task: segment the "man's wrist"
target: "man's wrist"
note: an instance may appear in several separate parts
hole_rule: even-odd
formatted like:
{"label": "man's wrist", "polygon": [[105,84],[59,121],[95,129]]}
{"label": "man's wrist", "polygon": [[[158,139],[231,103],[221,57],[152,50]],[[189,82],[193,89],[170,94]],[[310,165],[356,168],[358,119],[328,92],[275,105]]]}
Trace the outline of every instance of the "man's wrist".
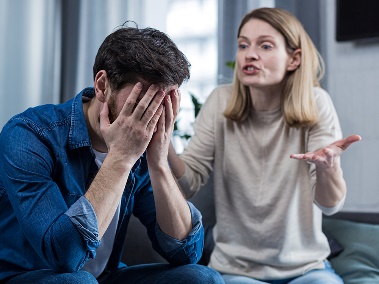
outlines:
{"label": "man's wrist", "polygon": [[136,162],[136,160],[128,158],[123,157],[123,156],[116,153],[109,153],[104,161],[103,166],[107,166],[111,168],[116,172],[120,174],[127,173],[129,173],[132,168]]}
{"label": "man's wrist", "polygon": [[150,175],[155,174],[160,174],[171,173],[171,170],[169,166],[168,162],[162,162],[164,163],[159,163],[149,164],[149,171]]}

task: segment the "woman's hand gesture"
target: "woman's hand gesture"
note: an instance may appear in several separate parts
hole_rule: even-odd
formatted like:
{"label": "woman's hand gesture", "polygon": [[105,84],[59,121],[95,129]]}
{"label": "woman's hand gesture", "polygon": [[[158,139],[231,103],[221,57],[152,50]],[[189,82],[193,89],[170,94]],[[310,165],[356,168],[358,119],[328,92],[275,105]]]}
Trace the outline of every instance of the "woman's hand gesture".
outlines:
{"label": "woman's hand gesture", "polygon": [[334,166],[335,162],[342,153],[352,144],[361,140],[361,137],[358,135],[351,135],[343,139],[335,142],[330,145],[320,149],[314,152],[308,152],[304,154],[291,154],[290,157],[291,158],[299,160],[304,160],[308,162],[313,163],[317,166],[325,169],[330,168]]}

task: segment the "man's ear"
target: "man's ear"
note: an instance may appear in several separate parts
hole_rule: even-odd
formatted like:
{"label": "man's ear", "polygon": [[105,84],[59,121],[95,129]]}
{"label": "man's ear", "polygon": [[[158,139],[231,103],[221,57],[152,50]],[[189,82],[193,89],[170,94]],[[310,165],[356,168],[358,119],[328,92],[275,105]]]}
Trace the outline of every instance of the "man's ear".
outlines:
{"label": "man's ear", "polygon": [[100,70],[96,75],[95,77],[94,84],[96,98],[101,102],[105,102],[106,101],[107,91],[109,84],[109,82],[106,71],[104,70]]}
{"label": "man's ear", "polygon": [[296,49],[296,50],[292,52],[289,63],[287,67],[287,71],[293,71],[297,69],[300,66],[301,62],[301,49]]}

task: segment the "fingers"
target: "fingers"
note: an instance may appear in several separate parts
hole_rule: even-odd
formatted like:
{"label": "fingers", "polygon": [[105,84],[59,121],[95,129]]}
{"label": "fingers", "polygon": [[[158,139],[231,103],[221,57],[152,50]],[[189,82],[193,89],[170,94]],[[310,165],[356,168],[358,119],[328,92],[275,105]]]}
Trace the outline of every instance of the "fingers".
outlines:
{"label": "fingers", "polygon": [[158,121],[158,131],[165,132],[166,130],[166,118],[167,108],[163,106],[162,109],[162,111]]}
{"label": "fingers", "polygon": [[164,98],[164,91],[160,90],[158,85],[152,85],[147,89],[146,93],[143,93],[143,83],[138,82],[133,88],[126,100],[120,113],[122,115],[125,117],[134,116],[137,120],[141,122],[147,126],[156,113]]}
{"label": "fingers", "polygon": [[180,103],[181,95],[179,90],[172,90],[170,94],[172,103],[172,107],[173,111],[174,119],[175,120],[179,112],[180,108]]}
{"label": "fingers", "polygon": [[158,85],[153,85],[149,87],[149,88],[138,103],[134,111],[133,115],[134,115],[143,122],[143,123],[148,124],[155,114],[162,103],[163,100],[165,96],[165,92],[159,89]]}
{"label": "fingers", "polygon": [[173,101],[171,100],[172,96],[171,96],[170,95],[165,97],[165,128],[166,133],[167,131],[174,122],[175,117],[174,112],[174,110]]}
{"label": "fingers", "polygon": [[340,141],[338,141],[342,143],[335,145],[339,147],[343,150],[343,151],[347,149],[350,145],[361,140],[362,139],[361,136],[357,135],[351,135],[343,139]]}
{"label": "fingers", "polygon": [[135,108],[139,97],[141,93],[143,88],[143,84],[140,82],[138,82],[133,88],[131,92],[128,96],[124,104],[120,114],[122,114],[125,116],[130,116],[133,112]]}
{"label": "fingers", "polygon": [[[164,110],[164,109],[163,105],[159,105],[158,109],[150,120],[148,124],[147,129],[149,132],[151,131],[155,132],[160,130],[162,126],[162,116],[164,116],[163,112]],[[164,121],[163,122],[164,124]]]}
{"label": "fingers", "polygon": [[300,160],[303,159],[304,155],[305,154],[291,154],[290,157],[291,158]]}
{"label": "fingers", "polygon": [[161,133],[168,132],[170,128],[170,123],[174,122],[173,121],[173,115],[171,105],[171,101],[170,96],[166,96],[165,99],[165,106],[161,105],[158,110],[157,109],[156,116],[152,119],[150,120],[149,127],[153,127],[155,124],[156,131],[153,132],[159,131]]}
{"label": "fingers", "polygon": [[108,106],[107,102],[104,102],[101,110],[99,120],[100,118],[100,129],[104,129],[103,128],[110,125],[109,114]]}
{"label": "fingers", "polygon": [[133,87],[124,104],[120,114],[127,117],[132,116],[147,127],[151,127],[151,125],[157,125],[160,115],[158,111],[161,105],[164,104],[165,108],[164,112],[165,118],[165,129],[166,133],[170,128],[169,128],[173,123],[179,110],[180,104],[180,94],[176,85],[167,90],[168,94],[166,95],[164,91],[159,89],[159,86],[154,84],[149,87],[145,94],[142,83],[139,82]]}
{"label": "fingers", "polygon": [[[338,151],[336,151],[340,153],[335,153],[333,150],[334,146],[339,148],[343,150],[342,151],[346,150],[350,145],[361,140],[361,136],[355,134],[347,137],[341,140],[335,142],[329,146],[322,149],[323,153],[327,156],[331,157],[332,156],[339,156],[341,153]],[[299,159],[305,159],[310,158],[308,153],[305,154],[292,154],[291,153],[290,158]]]}
{"label": "fingers", "polygon": [[336,154],[333,150],[327,147],[326,147],[322,149],[322,151],[327,158],[333,158],[331,157],[336,156],[338,155],[338,157],[340,153],[337,153],[337,155]]}
{"label": "fingers", "polygon": [[300,160],[312,161],[319,160],[319,157],[312,152],[308,152],[310,153],[302,154],[291,154],[290,157],[291,158],[295,159]]}

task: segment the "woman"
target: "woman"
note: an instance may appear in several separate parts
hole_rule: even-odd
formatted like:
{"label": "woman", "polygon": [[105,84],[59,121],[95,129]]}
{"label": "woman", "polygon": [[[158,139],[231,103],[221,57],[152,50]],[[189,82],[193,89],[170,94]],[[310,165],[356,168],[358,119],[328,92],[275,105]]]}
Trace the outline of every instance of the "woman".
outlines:
{"label": "woman", "polygon": [[236,56],[234,84],[217,87],[203,106],[195,124],[195,134],[182,155],[178,157],[171,146],[169,157],[170,164],[187,198],[192,196],[207,180],[212,170],[214,175],[215,190],[216,224],[214,231],[215,248],[212,253],[209,265],[223,274],[226,283],[343,283],[342,279],[332,269],[326,259],[330,251],[327,239],[321,229],[322,213],[330,215],[341,209],[345,200],[346,186],[342,173],[339,156],[350,144],[362,139],[356,134],[343,139],[337,115],[329,95],[318,85],[323,72],[322,60],[309,37],[297,19],[286,11],[275,8],[261,8],[251,12],[243,18],[238,31],[238,50]]}

